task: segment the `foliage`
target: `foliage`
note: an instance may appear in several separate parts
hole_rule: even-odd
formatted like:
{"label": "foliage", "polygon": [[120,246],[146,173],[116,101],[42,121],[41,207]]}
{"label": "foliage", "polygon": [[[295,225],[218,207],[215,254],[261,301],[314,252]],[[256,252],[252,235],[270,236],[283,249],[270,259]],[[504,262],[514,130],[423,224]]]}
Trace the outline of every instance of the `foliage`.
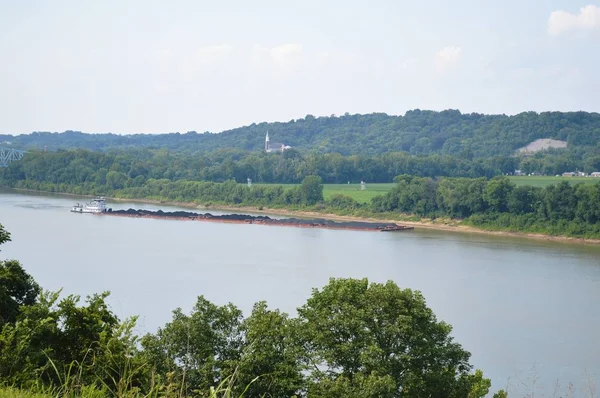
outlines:
{"label": "foliage", "polygon": [[247,386],[247,395],[251,397],[290,397],[294,395],[304,387],[301,362],[303,355],[303,350],[297,343],[297,335],[298,329],[293,320],[289,319],[288,315],[277,310],[270,310],[265,302],[257,302],[254,307],[249,317],[245,319],[242,325],[245,341],[238,367],[238,388]]}
{"label": "foliage", "polygon": [[433,177],[440,176],[489,177],[503,173],[513,172],[515,166],[505,167],[488,160],[471,161],[446,155],[413,156],[405,153],[391,153],[369,156],[360,155],[344,156],[334,153],[325,154],[300,152],[277,154],[227,150],[205,153],[196,156],[163,150],[130,150],[124,151],[112,151],[108,153],[100,153],[81,150],[73,150],[53,152],[28,152],[20,162],[11,162],[10,167],[0,170],[0,181],[8,186],[22,181],[93,185],[99,189],[112,190],[141,186],[149,179],[157,179],[222,182],[228,180],[246,183],[248,177],[255,183],[299,183],[308,175],[318,175],[326,183],[370,182],[391,182],[397,174],[410,174]]}
{"label": "foliage", "polygon": [[19,315],[21,307],[31,305],[35,303],[39,291],[39,287],[32,278],[21,266],[18,261],[11,260],[0,261],[0,329],[7,323],[14,323]]}
{"label": "foliage", "polygon": [[4,228],[1,223],[0,226],[0,245],[10,241],[10,233],[4,229]]}
{"label": "foliage", "polygon": [[[429,396],[466,397],[475,386],[470,378],[469,354],[450,337],[451,328],[448,324],[438,321],[420,293],[407,289],[403,290],[390,281],[385,284],[370,283],[366,280],[332,279],[321,291],[315,290],[304,306],[298,309],[301,331],[307,348],[308,360],[311,365],[309,396],[349,396],[372,397]],[[476,397],[482,397],[489,391],[477,384]]]}
{"label": "foliage", "polygon": [[447,178],[436,180],[400,175],[397,179],[397,186],[385,194],[372,200],[371,208],[375,213],[396,212],[417,214],[422,217],[448,217],[458,219],[464,219],[465,223],[486,229],[496,229],[593,238],[600,238],[600,184],[570,184],[566,179],[557,184],[541,188],[526,186],[517,187],[506,177],[496,177],[490,180],[483,179]]}
{"label": "foliage", "polygon": [[242,314],[240,310],[230,304],[226,306],[217,306],[200,296],[190,315],[185,315],[179,308],[173,312],[173,320],[162,328],[154,335],[147,335],[142,339],[146,360],[155,366],[154,370],[160,374],[165,374],[172,372],[182,380],[186,391],[208,391],[210,387],[219,384],[227,377],[233,375],[235,364],[239,361],[242,344],[241,324]]}
{"label": "foliage", "polygon": [[322,179],[318,176],[308,176],[304,178],[300,187],[300,191],[303,202],[307,205],[313,205],[319,202],[323,202],[323,190]]}
{"label": "foliage", "polygon": [[5,398],[53,398],[52,394],[37,393],[21,390],[13,388],[4,388],[0,387],[0,397]]}
{"label": "foliage", "polygon": [[[18,261],[12,260],[0,261],[0,331],[6,323],[14,323],[19,315],[21,307],[31,305],[35,303],[39,291],[39,287],[34,280],[21,266]],[[10,241],[10,234],[0,223],[0,245]]]}

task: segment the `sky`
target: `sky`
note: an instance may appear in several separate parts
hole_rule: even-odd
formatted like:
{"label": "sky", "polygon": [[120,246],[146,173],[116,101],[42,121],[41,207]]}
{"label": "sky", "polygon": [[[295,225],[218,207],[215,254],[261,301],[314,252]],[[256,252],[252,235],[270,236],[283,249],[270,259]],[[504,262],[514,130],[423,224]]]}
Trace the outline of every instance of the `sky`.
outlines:
{"label": "sky", "polygon": [[431,0],[424,2],[399,0],[201,1],[105,0],[101,1],[33,0],[0,0],[0,134],[74,130],[95,133],[217,132],[254,123],[293,120],[309,115],[320,116],[381,112],[400,116],[410,109],[457,109],[464,113],[514,114],[525,111],[600,111],[600,0]]}

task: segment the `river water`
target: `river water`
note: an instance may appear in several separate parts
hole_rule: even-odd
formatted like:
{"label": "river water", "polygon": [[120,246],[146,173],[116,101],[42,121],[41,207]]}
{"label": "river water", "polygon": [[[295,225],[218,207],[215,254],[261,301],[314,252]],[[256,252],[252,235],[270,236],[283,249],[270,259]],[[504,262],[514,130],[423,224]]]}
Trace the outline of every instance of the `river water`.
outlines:
{"label": "river water", "polygon": [[[154,331],[170,319],[171,311],[179,307],[189,312],[199,294],[218,304],[232,302],[248,314],[254,302],[265,299],[270,306],[292,314],[311,295],[311,288],[324,286],[330,277],[365,277],[377,282],[392,280],[402,287],[420,290],[439,318],[453,325],[455,339],[472,353],[472,363],[492,379],[494,391],[507,386],[523,395],[535,381],[536,396],[553,396],[555,381],[559,380],[562,397],[569,383],[575,384],[576,396],[583,396],[588,377],[600,385],[600,248],[593,246],[421,229],[393,233],[311,229],[270,226],[108,217],[69,213],[69,208],[78,200],[70,197],[20,193],[0,190],[0,222],[12,235],[12,242],[3,245],[0,258],[17,258],[44,288],[83,296],[109,290],[111,307],[121,317],[139,315],[138,331],[142,333]],[[144,204],[108,203],[114,209],[140,208],[155,209],[168,207]]]}

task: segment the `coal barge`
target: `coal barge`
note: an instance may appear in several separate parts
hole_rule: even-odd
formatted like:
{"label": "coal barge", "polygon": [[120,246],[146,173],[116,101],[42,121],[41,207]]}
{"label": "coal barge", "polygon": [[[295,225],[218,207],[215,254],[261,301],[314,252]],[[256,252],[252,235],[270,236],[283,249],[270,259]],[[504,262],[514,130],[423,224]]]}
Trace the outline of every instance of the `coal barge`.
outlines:
{"label": "coal barge", "polygon": [[377,231],[385,232],[400,231],[414,229],[411,227],[391,223],[363,222],[353,221],[343,222],[339,222],[323,219],[299,219],[295,218],[277,219],[266,216],[256,216],[240,214],[213,215],[209,213],[202,214],[193,212],[181,211],[166,212],[161,210],[155,211],[138,209],[118,210],[113,210],[109,208],[97,215],[108,215],[139,218],[147,218],[194,221],[204,221],[266,225],[285,226],[312,228],[341,229],[350,230]]}

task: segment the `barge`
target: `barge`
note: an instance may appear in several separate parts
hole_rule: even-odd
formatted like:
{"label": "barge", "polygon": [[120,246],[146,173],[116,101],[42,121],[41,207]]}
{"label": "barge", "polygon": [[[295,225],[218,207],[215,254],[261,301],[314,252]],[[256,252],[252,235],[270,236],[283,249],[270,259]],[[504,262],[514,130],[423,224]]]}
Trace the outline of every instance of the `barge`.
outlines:
{"label": "barge", "polygon": [[166,212],[161,210],[154,211],[141,209],[115,210],[110,208],[102,207],[100,211],[86,211],[98,215],[106,215],[139,218],[167,219],[172,220],[199,221],[252,224],[310,228],[341,229],[350,230],[375,231],[388,232],[410,230],[414,227],[400,225],[393,223],[349,221],[345,222],[322,219],[303,219],[293,218],[277,219],[266,216],[255,216],[244,214],[236,214],[214,215],[210,213],[200,213],[181,211]]}

